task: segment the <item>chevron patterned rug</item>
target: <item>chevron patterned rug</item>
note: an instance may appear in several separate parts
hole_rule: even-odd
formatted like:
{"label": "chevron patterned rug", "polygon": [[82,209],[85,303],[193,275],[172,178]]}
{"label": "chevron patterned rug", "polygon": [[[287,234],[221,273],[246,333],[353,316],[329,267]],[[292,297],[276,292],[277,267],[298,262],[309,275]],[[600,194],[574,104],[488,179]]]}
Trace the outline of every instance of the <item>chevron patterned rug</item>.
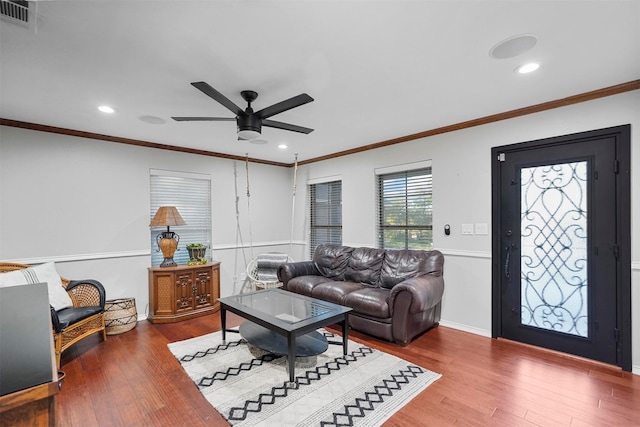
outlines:
{"label": "chevron patterned rug", "polygon": [[[349,341],[347,357],[342,354],[342,346],[330,344],[327,352],[313,357],[296,359],[296,383],[289,383],[286,357],[276,355],[254,348],[237,334],[227,332],[227,342],[221,340],[221,331],[195,338],[168,344],[170,350],[211,405],[235,426],[379,426],[413,398],[442,375],[409,363],[392,355]],[[330,340],[341,342],[341,338],[321,328],[320,331]]]}

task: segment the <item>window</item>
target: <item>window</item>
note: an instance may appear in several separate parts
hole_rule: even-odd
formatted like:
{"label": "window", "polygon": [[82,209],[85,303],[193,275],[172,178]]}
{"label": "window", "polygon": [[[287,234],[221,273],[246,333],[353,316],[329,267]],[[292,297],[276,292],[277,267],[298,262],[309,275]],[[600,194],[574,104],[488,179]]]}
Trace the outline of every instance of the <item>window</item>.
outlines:
{"label": "window", "polygon": [[432,215],[432,180],[431,167],[419,169],[378,175],[379,203],[379,247],[386,249],[416,249],[431,250],[433,246]]}
{"label": "window", "polygon": [[342,230],[341,181],[332,181],[323,183],[309,184],[310,204],[310,255],[312,257],[316,247],[320,244],[324,243],[335,244],[342,244]]}
{"label": "window", "polygon": [[[186,245],[190,243],[202,243],[210,248],[211,236],[211,179],[209,175],[191,174],[168,171],[151,170],[150,179],[150,220],[154,215],[159,207],[167,205],[176,207],[186,224],[182,226],[171,227],[171,231],[176,232],[179,236],[178,250],[174,253],[174,261],[178,264],[186,264],[189,258]],[[163,227],[152,227],[150,235],[151,241],[151,254],[152,266],[159,266],[163,260],[162,253],[158,251],[156,236],[167,229]],[[211,257],[210,252],[206,256]]]}

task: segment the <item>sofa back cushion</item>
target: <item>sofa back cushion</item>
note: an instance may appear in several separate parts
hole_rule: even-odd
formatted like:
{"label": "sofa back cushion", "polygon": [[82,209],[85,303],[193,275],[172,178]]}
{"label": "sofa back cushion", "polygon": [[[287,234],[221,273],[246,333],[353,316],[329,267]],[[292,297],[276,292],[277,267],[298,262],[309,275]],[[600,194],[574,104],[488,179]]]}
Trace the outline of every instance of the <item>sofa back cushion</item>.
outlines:
{"label": "sofa back cushion", "polygon": [[313,260],[319,272],[325,277],[335,280],[344,280],[345,276],[345,272],[351,255],[355,248],[344,246],[322,244],[317,246],[314,252]]}
{"label": "sofa back cushion", "polygon": [[347,265],[345,275],[345,280],[360,283],[371,286],[378,287],[380,275],[385,253],[383,249],[361,247],[353,250]]}
{"label": "sofa back cushion", "polygon": [[406,250],[386,250],[382,266],[380,277],[380,286],[386,288],[390,289],[395,285],[409,278],[430,274],[441,277],[444,260],[443,254],[438,251]]}

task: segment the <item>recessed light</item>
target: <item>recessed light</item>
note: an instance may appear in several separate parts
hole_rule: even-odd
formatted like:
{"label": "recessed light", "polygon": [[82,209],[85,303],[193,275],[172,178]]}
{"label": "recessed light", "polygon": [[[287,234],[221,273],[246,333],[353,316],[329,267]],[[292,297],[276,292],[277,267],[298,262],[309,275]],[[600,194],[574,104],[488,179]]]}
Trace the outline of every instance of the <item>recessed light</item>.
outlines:
{"label": "recessed light", "polygon": [[530,73],[537,70],[538,69],[540,65],[537,63],[531,62],[533,63],[527,63],[522,65],[515,69],[518,73],[523,74]]}
{"label": "recessed light", "polygon": [[288,148],[288,145],[287,145],[283,143],[281,144],[279,144],[278,147],[280,149],[284,149]]}
{"label": "recessed light", "polygon": [[110,114],[115,112],[115,111],[112,107],[105,105],[103,105],[98,107],[98,110],[104,113],[106,113]]}

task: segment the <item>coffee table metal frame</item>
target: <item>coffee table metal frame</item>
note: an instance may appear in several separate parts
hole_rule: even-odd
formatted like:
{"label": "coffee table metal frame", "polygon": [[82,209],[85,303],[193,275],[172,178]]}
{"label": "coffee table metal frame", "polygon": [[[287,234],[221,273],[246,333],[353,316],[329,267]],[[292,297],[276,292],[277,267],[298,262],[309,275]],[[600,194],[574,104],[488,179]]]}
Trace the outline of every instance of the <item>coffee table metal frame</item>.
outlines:
{"label": "coffee table metal frame", "polygon": [[[351,308],[331,303],[321,300],[278,289],[268,289],[260,291],[228,297],[219,298],[223,341],[226,341],[226,332],[238,332],[234,330],[226,330],[226,312],[228,311],[286,337],[288,349],[289,381],[295,383],[295,357],[296,337],[316,330],[321,327],[337,323],[341,325],[343,339],[342,343],[344,356],[348,350],[348,316]],[[267,292],[281,294],[282,298],[296,298],[316,303],[329,308],[328,312],[294,322],[288,322],[265,312],[245,305],[239,302],[238,298]]]}

